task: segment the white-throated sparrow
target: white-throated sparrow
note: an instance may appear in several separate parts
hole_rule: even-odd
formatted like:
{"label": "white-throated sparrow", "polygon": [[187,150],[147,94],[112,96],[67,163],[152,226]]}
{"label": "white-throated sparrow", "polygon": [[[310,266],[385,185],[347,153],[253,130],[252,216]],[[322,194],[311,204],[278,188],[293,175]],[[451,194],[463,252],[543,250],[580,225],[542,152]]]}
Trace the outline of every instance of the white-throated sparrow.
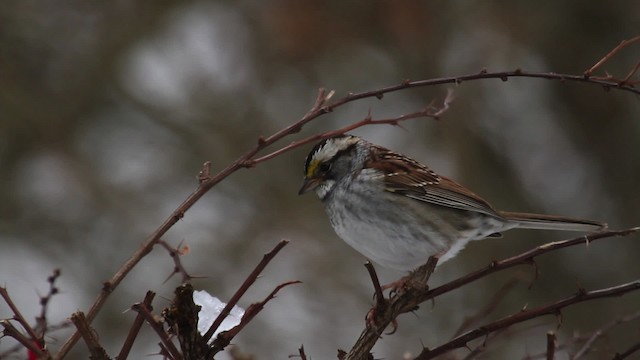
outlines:
{"label": "white-throated sparrow", "polygon": [[501,232],[514,228],[558,230],[593,232],[606,228],[606,224],[594,221],[548,215],[495,211],[489,203],[454,181],[440,175],[414,160],[351,135],[341,135],[323,140],[312,149],[306,160],[304,182],[298,194],[314,190],[324,204],[334,231],[347,243],[366,257],[384,266],[400,270],[411,270],[425,263],[430,256],[438,256],[440,264],[456,255],[471,240],[500,236]]}

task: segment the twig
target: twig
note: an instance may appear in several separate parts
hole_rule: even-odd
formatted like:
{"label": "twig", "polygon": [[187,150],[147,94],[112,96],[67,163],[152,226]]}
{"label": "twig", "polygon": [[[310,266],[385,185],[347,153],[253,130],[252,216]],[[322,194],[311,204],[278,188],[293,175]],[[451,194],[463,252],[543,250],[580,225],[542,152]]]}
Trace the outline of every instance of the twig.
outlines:
{"label": "twig", "polygon": [[608,288],[590,291],[580,289],[575,295],[534,309],[522,311],[475,329],[457,337],[446,343],[437,347],[434,350],[424,349],[414,360],[424,360],[431,359],[458,348],[465,347],[468,342],[496,331],[538,317],[557,314],[564,308],[579,303],[587,301],[609,297],[614,297],[621,296],[632,291],[640,290],[640,280],[635,281]]}
{"label": "twig", "polygon": [[585,77],[589,77],[599,68],[606,62],[616,55],[619,51],[628,46],[636,42],[640,42],[640,36],[637,36],[631,39],[621,41],[621,43],[610,51],[602,58],[595,64],[589,69],[584,72]]}
{"label": "twig", "polygon": [[[119,360],[126,360],[138,334],[144,322],[144,318],[142,314],[138,313],[131,327],[123,345],[120,352],[116,358]],[[156,294],[152,291],[147,291],[143,303],[146,307],[152,310],[152,302]]]}
{"label": "twig", "polygon": [[46,316],[48,305],[50,301],[54,295],[58,294],[59,291],[55,284],[56,281],[61,274],[60,269],[54,269],[52,274],[47,279],[49,286],[49,290],[45,296],[41,296],[40,300],[41,310],[40,315],[36,317],[36,329],[40,334],[40,338],[44,339],[45,334],[48,330],[48,326]]}
{"label": "twig", "polygon": [[4,287],[0,287],[0,295],[4,300],[10,308],[13,313],[13,319],[17,321],[23,328],[27,333],[31,340],[36,342],[41,345],[42,339],[36,332],[26,320],[22,314],[12,300],[8,293],[7,289]]}
{"label": "twig", "polygon": [[622,360],[628,357],[636,352],[640,351],[640,342],[637,342],[622,353],[616,353],[612,359],[613,360]]}
{"label": "twig", "polygon": [[290,285],[301,283],[301,281],[295,280],[286,282],[277,286],[265,299],[260,302],[252,304],[248,307],[241,319],[240,323],[227,331],[221,332],[213,342],[209,355],[209,358],[225,348],[238,333],[260,312],[269,301],[273,299],[278,292],[283,288]]}
{"label": "twig", "polygon": [[266,155],[247,161],[246,166],[251,167],[259,163],[266,161],[298,147],[324,139],[343,134],[358,128],[371,125],[386,125],[399,126],[399,122],[423,117],[437,119],[448,109],[453,97],[450,91],[441,108],[428,107],[419,111],[390,118],[378,119],[373,119],[369,113],[364,119],[338,129],[310,136],[300,140],[294,141],[288,145]]}
{"label": "twig", "polygon": [[[164,234],[183,217],[185,212],[191,208],[197,201],[215,185],[234,172],[244,167],[245,162],[253,157],[261,150],[288,135],[298,132],[304,124],[329,111],[324,106],[333,93],[331,92],[327,95],[325,89],[320,89],[314,104],[307,114],[298,121],[286,127],[266,138],[260,137],[255,147],[247,152],[214,176],[210,176],[210,162],[205,163],[199,177],[199,185],[145,241],[131,256],[109,281],[105,282],[101,291],[94,302],[86,316],[89,323],[94,319],[113,291],[144,256],[151,252],[153,248]],[[79,339],[80,335],[77,330],[61,347],[54,360],[62,360]]]}
{"label": "twig", "polygon": [[181,354],[175,346],[175,345],[164,330],[162,326],[154,317],[151,312],[151,309],[144,303],[137,303],[133,305],[132,304],[131,309],[139,313],[153,329],[159,337],[161,341],[165,351],[167,351],[171,358],[175,360],[182,360],[183,358]]}
{"label": "twig", "polygon": [[71,320],[74,324],[78,330],[86,344],[88,348],[91,355],[91,360],[108,360],[110,359],[105,350],[100,344],[97,336],[94,330],[90,326],[83,312],[76,312],[71,315]]}
{"label": "twig", "polygon": [[186,251],[187,247],[182,248],[182,243],[179,244],[177,248],[175,248],[167,243],[167,242],[162,239],[158,240],[158,244],[165,248],[174,262],[174,267],[172,272],[165,280],[165,282],[169,280],[172,276],[179,273],[182,274],[182,283],[187,282],[195,278],[203,278],[203,276],[196,276],[189,274],[185,267],[183,265],[181,261],[181,257]]}
{"label": "twig", "polygon": [[546,360],[554,360],[555,358],[555,353],[557,345],[557,339],[555,333],[552,331],[548,331],[547,334],[547,341],[546,356]]}
{"label": "twig", "polygon": [[574,355],[570,356],[570,360],[578,360],[589,352],[594,342],[611,329],[616,326],[620,324],[632,321],[640,318],[640,311],[636,312],[636,313],[623,317],[617,319],[607,324],[601,328],[593,332],[578,351]]}
{"label": "twig", "polygon": [[428,300],[446,293],[491,274],[505,269],[520,265],[530,264],[535,257],[564,248],[584,244],[589,244],[597,240],[615,237],[625,237],[636,233],[640,231],[640,227],[635,227],[627,229],[614,231],[606,231],[566,240],[553,242],[541,245],[518,255],[499,261],[494,261],[486,267],[477,271],[468,274],[430,290],[425,295],[423,301]]}
{"label": "twig", "polygon": [[474,324],[485,317],[493,312],[497,308],[501,301],[508,293],[520,280],[512,279],[506,283],[497,291],[489,302],[472,316],[465,318],[461,325],[456,331],[453,336],[454,337],[458,336],[466,331]]}
{"label": "twig", "polygon": [[[298,350],[298,355],[300,359],[301,360],[307,360],[307,357],[305,352],[304,347],[302,344]],[[290,358],[293,356],[289,356]]]}
{"label": "twig", "polygon": [[9,320],[0,320],[0,325],[4,327],[3,334],[4,336],[8,336],[14,339],[27,349],[32,352],[36,355],[38,359],[48,358],[48,355],[46,349],[43,349],[36,345],[36,342],[32,339],[24,335],[15,327],[11,324]]}
{"label": "twig", "polygon": [[229,314],[230,312],[244,294],[255,281],[260,274],[268,264],[277,254],[282,248],[288,244],[289,240],[281,240],[272,250],[264,255],[261,261],[250,274],[225,306],[218,316],[207,331],[203,336],[204,343],[208,343],[211,338],[222,322]]}
{"label": "twig", "polygon": [[[259,152],[285,137],[299,132],[304,125],[316,118],[348,103],[361,99],[375,97],[381,99],[384,94],[411,88],[447,84],[459,84],[465,81],[496,78],[503,80],[513,77],[523,77],[556,80],[564,82],[569,81],[581,82],[640,94],[640,90],[628,85],[606,80],[592,79],[586,76],[569,75],[565,74],[527,72],[518,69],[511,71],[489,73],[484,70],[475,74],[453,77],[414,81],[405,81],[399,84],[374,90],[348,95],[331,103],[327,104],[334,92],[327,93],[323,88],[319,90],[314,103],[310,110],[300,119],[271,135],[267,137],[259,137],[255,146],[215,175],[210,175],[210,163],[205,163],[199,178],[199,185],[144,242],[131,256],[113,276],[110,280],[104,283],[101,291],[86,315],[88,323],[92,322],[111,294],[141,259],[149,253],[167,231],[172,228],[197,201],[214,186],[234,172],[252,165],[255,157]],[[61,347],[55,357],[56,360],[63,359],[79,339],[80,334],[76,331]]]}
{"label": "twig", "polygon": [[625,84],[634,85],[640,82],[640,81],[630,81],[631,78],[637,73],[640,68],[640,62],[637,62],[636,64],[629,73],[624,79],[622,79],[621,83]]}
{"label": "twig", "polygon": [[425,265],[421,266],[415,271],[411,273],[407,279],[407,284],[411,284],[414,282],[422,281],[424,286],[413,287],[409,287],[398,293],[390,299],[388,305],[380,312],[376,312],[374,322],[367,322],[367,326],[362,333],[350,351],[345,355],[339,355],[340,359],[348,360],[363,359],[368,359],[371,350],[386,327],[400,314],[411,311],[418,305],[416,299],[420,298],[420,294],[424,293],[427,289],[426,284],[430,276],[433,272],[438,261],[436,257],[430,257]]}

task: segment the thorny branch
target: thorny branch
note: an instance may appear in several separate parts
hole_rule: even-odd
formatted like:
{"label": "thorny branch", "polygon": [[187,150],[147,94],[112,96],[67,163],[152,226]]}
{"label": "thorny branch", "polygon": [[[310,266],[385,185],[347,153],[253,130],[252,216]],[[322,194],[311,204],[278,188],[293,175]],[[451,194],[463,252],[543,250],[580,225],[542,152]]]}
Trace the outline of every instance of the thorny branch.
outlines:
{"label": "thorny branch", "polygon": [[626,78],[622,80],[617,80],[610,76],[596,78],[591,75],[605,63],[615,56],[619,51],[625,48],[630,45],[640,41],[640,36],[635,37],[627,40],[624,40],[617,46],[610,51],[601,59],[589,69],[584,72],[584,76],[588,78],[603,79],[609,81],[615,80],[619,85],[634,85],[628,81],[635,73],[640,65],[639,63],[632,69]]}
{"label": "thorny branch", "polygon": [[272,300],[281,289],[287,286],[302,283],[296,279],[295,281],[289,281],[279,285],[264,299],[260,302],[252,304],[248,307],[241,319],[240,323],[229,330],[221,332],[213,342],[211,353],[213,355],[222,350],[227,346],[228,346],[233,339],[264,307],[270,300]]}
{"label": "thorny branch", "polygon": [[159,337],[164,348],[167,351],[170,358],[176,360],[182,360],[182,356],[169,337],[165,331],[161,323],[155,318],[151,312],[152,309],[145,303],[137,303],[133,305],[132,304],[131,309],[137,312],[143,317],[145,321],[149,324]]}
{"label": "thorny branch", "polygon": [[534,258],[543,254],[560,249],[583,244],[588,245],[595,241],[615,237],[622,237],[631,235],[640,232],[640,227],[635,227],[629,229],[613,231],[607,231],[583,236],[567,240],[553,242],[541,245],[521,254],[499,261],[494,261],[486,267],[434,288],[428,291],[423,301],[431,299],[458,288],[469,283],[501,270],[520,265],[534,264]]}
{"label": "thorny branch", "polygon": [[372,319],[367,321],[367,325],[353,347],[347,354],[339,355],[340,360],[368,359],[370,355],[371,350],[380,337],[385,328],[390,324],[401,314],[415,309],[419,302],[417,301],[426,290],[427,283],[436,266],[438,261],[436,257],[430,257],[425,265],[420,267],[410,274],[408,278],[406,279],[407,283],[415,283],[419,282],[421,286],[409,286],[402,289],[386,303],[384,307],[378,305]]}
{"label": "thorny branch", "polygon": [[431,359],[455,349],[465,347],[469,341],[485,336],[494,331],[510,327],[515,324],[520,323],[538,317],[546,315],[555,315],[559,314],[561,310],[569,306],[582,302],[609,297],[614,297],[621,296],[632,291],[640,290],[640,280],[635,281],[603,289],[589,291],[581,289],[574,295],[558,301],[533,309],[522,311],[496,321],[477,328],[459,336],[446,343],[431,350],[425,348],[414,360],[424,360]]}
{"label": "thorny branch", "polygon": [[[118,360],[122,360],[127,358],[129,353],[138,334],[145,320],[142,314],[138,313],[135,320],[131,327],[122,347],[117,357]],[[152,302],[156,294],[152,291],[148,291],[145,296],[143,303],[146,308],[152,309]]]}
{"label": "thorny branch", "polygon": [[281,240],[272,250],[264,255],[261,261],[246,279],[229,301],[208,330],[203,336],[205,343],[209,342],[209,341],[224,319],[228,316],[230,312],[244,294],[256,280],[260,274],[268,264],[277,254],[281,249],[289,243],[289,240]]}
{"label": "thorny branch", "polygon": [[481,308],[472,316],[465,318],[459,328],[455,331],[453,336],[455,337],[461,334],[470,329],[472,325],[483,319],[494,311],[498,307],[500,303],[506,296],[510,290],[514,288],[519,281],[518,279],[511,279],[500,288],[487,303],[486,305]]}
{"label": "thorny branch", "polygon": [[[504,260],[494,261],[488,266],[480,270],[468,274],[432,289],[410,289],[389,300],[389,304],[384,312],[377,312],[379,317],[376,322],[381,328],[367,326],[348,355],[345,359],[365,359],[369,356],[369,352],[378,340],[382,330],[392,322],[398,315],[413,310],[420,304],[448,292],[463,286],[493,273],[519,265],[531,264],[537,256],[568,247],[583,244],[589,244],[597,240],[615,237],[626,236],[640,232],[640,227],[616,231],[608,231],[587,235],[572,239],[543,244],[523,253]],[[474,334],[475,338],[488,335],[492,332],[506,328],[512,325],[509,321],[514,319],[522,322],[534,317],[544,315],[548,313],[527,317],[521,314],[532,315],[541,309],[537,309],[513,315],[513,317],[498,323],[492,331],[483,332],[477,329],[455,338],[458,339]],[[592,293],[586,298],[582,298],[577,295],[566,303],[560,303],[563,307],[594,298],[604,297],[597,291]],[[614,288],[613,292],[620,291],[626,292],[640,289],[640,280],[619,290]],[[446,348],[445,344],[433,350],[439,355],[454,348]],[[406,282],[411,283],[411,279],[420,279],[421,274],[417,272],[409,275],[410,279]],[[466,341],[460,345],[466,347]],[[430,261],[421,268],[429,265]],[[543,306],[542,310],[549,309]],[[432,357],[423,357],[427,359]]]}
{"label": "thorny branch", "polygon": [[172,273],[166,278],[165,283],[167,281],[176,274],[181,274],[182,276],[181,282],[187,282],[195,278],[201,278],[204,276],[196,276],[189,274],[185,267],[183,265],[181,260],[181,256],[189,252],[189,246],[182,246],[181,242],[176,249],[163,240],[158,240],[158,244],[165,248],[174,262],[174,267]]}
{"label": "thorny branch", "polygon": [[636,320],[640,318],[640,311],[635,313],[615,320],[607,324],[601,328],[593,332],[578,351],[569,358],[572,360],[577,360],[581,358],[587,354],[591,349],[594,342],[596,341],[610,330],[616,326],[624,323]]}
{"label": "thorny branch", "polygon": [[554,331],[548,331],[547,334],[547,338],[546,359],[549,360],[553,360],[555,359],[555,355],[557,344],[557,338]]}
{"label": "thorny branch", "polygon": [[88,348],[91,355],[90,358],[93,360],[110,360],[110,359],[105,350],[100,344],[97,335],[94,330],[90,326],[82,312],[77,312],[71,315],[71,321],[73,322]]}
{"label": "thorny branch", "polygon": [[[579,82],[600,86],[606,89],[615,89],[640,94],[640,90],[628,82],[593,78],[586,75],[573,75],[552,73],[528,72],[518,69],[512,71],[490,72],[483,70],[474,74],[425,80],[411,81],[407,80],[395,85],[365,92],[352,93],[330,103],[333,93],[320,89],[312,107],[301,119],[267,137],[259,137],[255,146],[229,165],[212,176],[210,172],[211,164],[206,162],[199,177],[199,185],[144,242],[109,280],[104,283],[101,291],[86,315],[87,324],[90,324],[104,305],[111,294],[143,257],[149,254],[165,233],[176,224],[197,201],[214,186],[234,172],[257,164],[261,158],[255,158],[260,152],[286,137],[301,131],[302,127],[311,121],[348,103],[361,99],[374,97],[381,100],[385,94],[406,89],[445,84],[460,84],[466,81],[485,79],[498,79],[505,81],[513,77],[539,78],[564,82],[570,81]],[[435,112],[423,111],[395,118],[383,120],[364,120],[356,127],[378,123],[396,124],[400,121],[418,117],[436,117],[448,109],[449,101],[445,100],[440,110]],[[63,359],[79,339],[80,335],[77,330],[62,346],[54,358],[57,360]],[[284,151],[277,150],[266,156],[273,157],[307,143],[303,141],[288,145]],[[349,131],[350,125],[340,130]],[[635,38],[629,41],[636,42]]]}

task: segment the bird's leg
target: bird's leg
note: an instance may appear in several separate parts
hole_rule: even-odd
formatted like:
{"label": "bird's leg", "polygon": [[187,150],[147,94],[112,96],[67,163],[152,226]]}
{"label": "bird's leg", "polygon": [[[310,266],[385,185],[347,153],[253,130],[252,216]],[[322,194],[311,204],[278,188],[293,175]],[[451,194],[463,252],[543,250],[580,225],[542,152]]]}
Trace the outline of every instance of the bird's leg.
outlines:
{"label": "bird's leg", "polygon": [[405,291],[410,288],[423,291],[427,291],[428,287],[427,282],[434,270],[438,260],[446,252],[442,252],[430,257],[427,263],[413,270],[407,275],[393,282],[381,286],[382,291],[390,290],[390,297],[402,291]]}

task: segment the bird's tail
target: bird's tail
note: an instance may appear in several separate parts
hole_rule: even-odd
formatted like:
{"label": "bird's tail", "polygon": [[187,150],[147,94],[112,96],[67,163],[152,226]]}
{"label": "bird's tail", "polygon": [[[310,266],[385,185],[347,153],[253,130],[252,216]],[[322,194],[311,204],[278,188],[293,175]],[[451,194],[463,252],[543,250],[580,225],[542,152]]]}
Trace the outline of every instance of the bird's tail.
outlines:
{"label": "bird's tail", "polygon": [[596,232],[604,230],[608,227],[606,223],[589,220],[572,218],[560,216],[527,213],[505,212],[501,212],[500,214],[509,221],[517,224],[517,227],[527,229],[556,230],[567,231],[590,232]]}

